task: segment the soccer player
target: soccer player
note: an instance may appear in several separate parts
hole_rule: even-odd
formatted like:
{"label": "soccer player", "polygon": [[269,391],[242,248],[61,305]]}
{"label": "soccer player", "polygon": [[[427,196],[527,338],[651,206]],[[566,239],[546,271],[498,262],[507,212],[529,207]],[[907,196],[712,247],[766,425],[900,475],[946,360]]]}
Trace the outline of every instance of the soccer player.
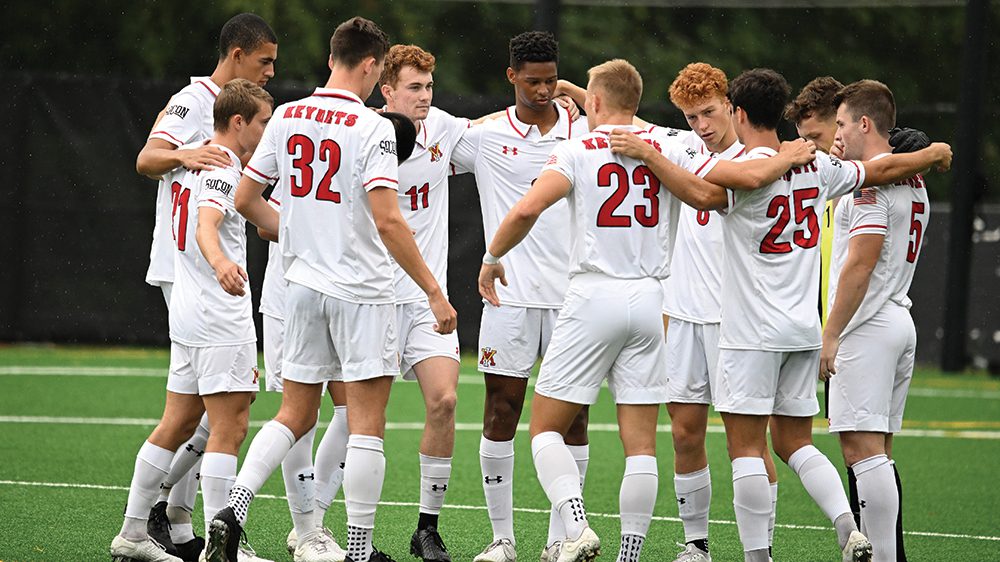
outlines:
{"label": "soccer player", "polygon": [[[850,197],[843,197],[838,203],[829,302],[833,303],[824,329],[820,363],[820,377],[830,380],[830,431],[839,435],[844,459],[856,479],[862,514],[861,527],[873,544],[875,562],[897,561],[897,521],[901,492],[895,492],[899,476],[891,456],[893,433],[900,431],[906,394],[912,375],[916,336],[909,310],[912,303],[907,296],[929,219],[930,206],[923,179],[919,174],[904,181],[862,189]],[[892,153],[888,131],[895,126],[895,105],[892,93],[884,84],[869,79],[848,85],[835,95],[837,136],[846,158],[872,161]]]}
{"label": "soccer player", "polygon": [[[244,221],[233,209],[233,193],[241,173],[242,158],[248,158],[257,144],[271,115],[272,98],[262,88],[239,78],[224,85],[214,105],[215,134],[210,142],[230,160],[225,167],[188,173],[178,189],[174,222],[176,288],[171,295],[171,365],[167,385],[167,398],[162,419],[138,452],[122,530],[111,543],[112,560],[177,561],[181,558],[170,555],[147,535],[147,516],[179,446],[190,438],[206,410],[212,430],[207,442],[202,467],[202,485],[207,514],[225,502],[229,484],[235,477],[238,451],[247,431],[251,393],[257,390],[256,343],[246,272],[246,245]],[[239,560],[259,560],[248,549]]]}
{"label": "soccer player", "polygon": [[[500,288],[500,305],[484,304],[479,338],[480,352],[479,370],[484,373],[486,388],[483,435],[479,446],[486,502],[493,531],[493,540],[474,560],[478,562],[513,562],[516,558],[513,512],[514,437],[523,405],[529,374],[536,360],[545,353],[568,282],[569,217],[567,204],[560,202],[541,218],[524,243],[513,250],[506,263],[513,273],[511,286]],[[507,108],[504,116],[468,130],[456,147],[452,159],[460,169],[475,173],[481,201],[486,241],[492,238],[502,218],[530,188],[556,144],[587,132],[583,120],[574,121],[569,112],[553,102],[557,80],[558,45],[552,34],[534,31],[520,34],[510,40],[510,63],[506,78],[514,86],[515,104]],[[583,479],[589,457],[586,432],[586,412],[582,411],[567,438]],[[548,561],[548,551],[557,551],[556,538],[565,535],[556,513],[550,516],[549,537],[542,559]]]}
{"label": "soccer player", "polygon": [[[263,87],[274,74],[274,65],[277,55],[277,39],[269,25],[258,16],[244,12],[228,20],[220,32],[218,64],[210,77],[191,77],[191,83],[173,96],[159,117],[137,158],[136,171],[158,180],[154,231],[146,282],[161,289],[168,307],[174,278],[174,243],[171,231],[171,219],[178,187],[187,169],[198,170],[229,166],[229,157],[222,150],[204,142],[212,136],[213,124],[212,108],[221,87],[232,79],[244,78]],[[164,483],[162,492],[150,515],[149,529],[155,539],[166,547],[168,551],[190,562],[195,561],[204,544],[204,540],[193,535],[191,517],[198,486],[196,475],[208,435],[207,421],[204,417],[191,441],[182,446]]]}
{"label": "soccer player", "polygon": [[[763,458],[767,445],[766,430],[770,416],[774,451],[792,468],[818,506],[834,523],[844,560],[869,560],[872,545],[858,530],[834,466],[811,442],[812,417],[818,410],[815,388],[821,343],[819,317],[816,313],[819,228],[817,212],[827,199],[870,185],[878,185],[906,178],[933,164],[944,170],[950,165],[951,148],[941,142],[912,154],[894,155],[871,162],[842,161],[819,152],[814,163],[792,168],[781,178],[762,189],[750,192],[714,189],[710,184],[685,196],[688,203],[704,209],[727,209],[724,228],[726,258],[724,267],[719,372],[713,395],[714,408],[722,413],[733,470],[735,512],[746,561],[768,561],[767,534],[770,501]],[[736,133],[748,150],[745,160],[772,160],[779,143],[776,131],[790,89],[782,76],[770,69],[756,69],[742,73],[729,85]],[[640,156],[673,193],[678,194],[668,177],[684,172],[627,134],[618,134],[611,142],[628,153]]]}
{"label": "soccer player", "polygon": [[[311,96],[279,107],[242,179],[237,194],[237,209],[261,229],[278,234],[287,282],[282,405],[276,417],[262,428],[251,444],[225,509],[214,515],[206,553],[210,562],[233,561],[250,501],[297,440],[314,426],[324,384],[331,380],[344,380],[350,434],[345,462],[344,487],[348,520],[347,557],[333,551],[331,539],[319,527],[299,528],[295,560],[312,562],[383,561],[389,558],[371,547],[374,519],[384,477],[383,441],[386,404],[393,379],[398,372],[393,282],[390,254],[427,295],[440,334],[454,331],[457,315],[422,259],[396,203],[398,183],[394,126],[362,105],[379,79],[389,45],[385,33],[373,22],[357,16],[339,25],[330,40],[329,80]],[[260,196],[267,183],[276,180],[284,197],[279,218]]]}

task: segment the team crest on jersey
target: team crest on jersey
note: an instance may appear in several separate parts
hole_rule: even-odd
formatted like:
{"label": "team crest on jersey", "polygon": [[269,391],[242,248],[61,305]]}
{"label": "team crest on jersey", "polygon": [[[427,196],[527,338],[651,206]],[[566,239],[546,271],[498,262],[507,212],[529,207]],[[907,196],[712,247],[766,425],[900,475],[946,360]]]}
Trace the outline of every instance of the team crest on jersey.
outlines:
{"label": "team crest on jersey", "polygon": [[430,158],[431,162],[437,162],[443,158],[443,152],[440,147],[440,143],[436,143],[429,147],[428,151],[430,154]]}
{"label": "team crest on jersey", "polygon": [[484,367],[496,367],[495,357],[497,350],[489,347],[485,347],[481,349],[480,365]]}
{"label": "team crest on jersey", "polygon": [[252,367],[253,379],[253,384],[258,384],[259,376],[259,371],[258,369],[256,366]]}

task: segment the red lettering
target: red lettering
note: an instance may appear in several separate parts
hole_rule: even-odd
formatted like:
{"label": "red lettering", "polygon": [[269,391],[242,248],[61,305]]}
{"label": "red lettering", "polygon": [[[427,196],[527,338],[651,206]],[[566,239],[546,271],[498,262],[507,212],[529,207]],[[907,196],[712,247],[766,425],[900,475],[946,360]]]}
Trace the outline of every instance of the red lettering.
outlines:
{"label": "red lettering", "polygon": [[586,149],[591,150],[596,150],[596,147],[597,148],[593,142],[593,139],[581,139],[583,144],[585,145]]}
{"label": "red lettering", "polygon": [[294,106],[287,106],[285,110],[283,117],[287,119],[288,118],[292,118],[293,116],[294,110]]}
{"label": "red lettering", "polygon": [[330,110],[327,110],[323,123],[327,124],[331,124],[333,120],[334,114],[334,112]]}
{"label": "red lettering", "polygon": [[303,106],[296,106],[295,108],[294,117],[297,118],[302,118],[303,114]]}
{"label": "red lettering", "polygon": [[316,113],[315,118],[316,122],[321,123],[323,123],[325,119],[325,115],[327,114],[327,110],[323,109],[319,109]]}
{"label": "red lettering", "polygon": [[345,124],[348,127],[353,127],[356,123],[358,116],[353,114],[349,115],[348,114]]}
{"label": "red lettering", "polygon": [[306,114],[305,118],[307,119],[311,119],[314,113],[316,112],[317,108],[312,106],[308,106],[305,108]]}

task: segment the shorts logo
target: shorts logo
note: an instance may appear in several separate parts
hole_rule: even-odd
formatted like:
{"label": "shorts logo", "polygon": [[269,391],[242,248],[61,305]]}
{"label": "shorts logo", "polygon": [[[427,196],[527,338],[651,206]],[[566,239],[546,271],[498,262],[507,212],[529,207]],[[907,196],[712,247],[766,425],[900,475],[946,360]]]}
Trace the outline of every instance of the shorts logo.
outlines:
{"label": "shorts logo", "polygon": [[481,349],[482,354],[479,362],[481,366],[486,367],[496,367],[495,356],[498,351],[489,347],[485,347]]}
{"label": "shorts logo", "polygon": [[440,143],[436,143],[429,147],[428,151],[430,154],[430,158],[431,162],[436,162],[442,159],[443,155],[443,152],[440,147]]}
{"label": "shorts logo", "polygon": [[257,367],[255,366],[256,367],[252,367],[253,379],[252,383],[256,385],[257,383],[258,385],[259,375],[259,371]]}

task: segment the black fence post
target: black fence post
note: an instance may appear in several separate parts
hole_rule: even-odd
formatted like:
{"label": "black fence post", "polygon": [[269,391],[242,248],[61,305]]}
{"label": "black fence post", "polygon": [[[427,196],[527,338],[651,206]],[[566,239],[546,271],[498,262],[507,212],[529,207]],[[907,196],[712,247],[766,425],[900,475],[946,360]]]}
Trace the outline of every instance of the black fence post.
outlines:
{"label": "black fence post", "polygon": [[535,0],[534,25],[535,30],[542,31],[548,31],[558,38],[558,34],[560,10],[560,0]]}

